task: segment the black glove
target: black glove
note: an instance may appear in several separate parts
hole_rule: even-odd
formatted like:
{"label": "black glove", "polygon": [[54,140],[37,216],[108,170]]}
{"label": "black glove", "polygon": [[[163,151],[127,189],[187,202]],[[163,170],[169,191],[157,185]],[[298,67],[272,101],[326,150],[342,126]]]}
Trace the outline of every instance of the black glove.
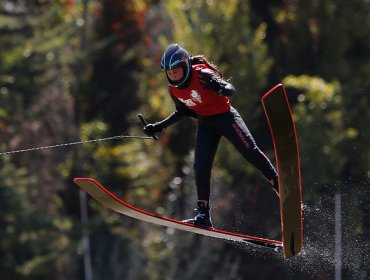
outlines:
{"label": "black glove", "polygon": [[143,128],[144,132],[147,136],[151,137],[155,136],[156,133],[159,133],[163,131],[163,128],[161,124],[159,123],[155,123],[153,124],[148,124]]}
{"label": "black glove", "polygon": [[234,86],[229,83],[225,81],[210,69],[203,69],[199,74],[199,79],[203,87],[203,88],[208,89],[215,91],[218,95],[231,96],[236,92]]}

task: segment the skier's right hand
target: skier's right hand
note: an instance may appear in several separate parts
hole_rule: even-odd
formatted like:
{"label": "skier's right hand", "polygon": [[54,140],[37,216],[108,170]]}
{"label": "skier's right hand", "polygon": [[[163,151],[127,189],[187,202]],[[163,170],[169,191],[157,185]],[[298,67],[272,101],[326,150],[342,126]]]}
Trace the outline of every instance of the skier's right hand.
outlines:
{"label": "skier's right hand", "polygon": [[161,124],[159,123],[155,123],[153,124],[148,124],[143,128],[144,132],[147,136],[151,137],[155,136],[156,133],[159,133],[163,131],[163,128]]}

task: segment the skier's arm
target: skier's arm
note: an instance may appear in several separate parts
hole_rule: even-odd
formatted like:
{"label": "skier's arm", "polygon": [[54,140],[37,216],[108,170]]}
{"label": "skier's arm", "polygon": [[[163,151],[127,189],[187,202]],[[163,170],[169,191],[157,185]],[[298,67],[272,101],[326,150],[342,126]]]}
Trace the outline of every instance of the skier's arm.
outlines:
{"label": "skier's arm", "polygon": [[170,115],[165,119],[159,122],[157,122],[153,124],[149,124],[144,127],[144,132],[149,136],[153,136],[154,134],[162,132],[163,130],[164,129],[180,121],[186,116],[197,117],[197,116],[192,110],[188,108],[180,101],[175,97],[171,95],[170,95],[173,100],[175,104],[175,109],[171,115]]}
{"label": "skier's arm", "polygon": [[231,96],[235,94],[236,90],[234,86],[230,83],[221,78],[220,76],[210,69],[202,69],[199,75],[200,82],[202,83],[204,88],[209,89],[214,91],[219,95],[227,96]]}
{"label": "skier's arm", "polygon": [[161,121],[156,123],[157,125],[161,126],[162,130],[180,121],[186,116],[195,117],[196,119],[197,115],[192,110],[188,108],[179,100],[175,97],[171,95],[170,95],[173,100],[175,104],[175,109],[173,113],[165,119]]}

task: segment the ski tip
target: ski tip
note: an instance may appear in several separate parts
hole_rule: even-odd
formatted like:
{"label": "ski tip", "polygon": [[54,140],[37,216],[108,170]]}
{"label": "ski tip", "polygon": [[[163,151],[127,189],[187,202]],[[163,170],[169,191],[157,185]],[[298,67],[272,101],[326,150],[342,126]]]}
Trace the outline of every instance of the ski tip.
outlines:
{"label": "ski tip", "polygon": [[83,178],[77,177],[78,178],[74,178],[73,181],[76,182],[86,179],[87,178]]}
{"label": "ski tip", "polygon": [[76,177],[78,178],[74,178],[73,180],[76,184],[77,183],[81,181],[90,181],[96,183],[97,183],[97,181],[91,178],[85,177]]}

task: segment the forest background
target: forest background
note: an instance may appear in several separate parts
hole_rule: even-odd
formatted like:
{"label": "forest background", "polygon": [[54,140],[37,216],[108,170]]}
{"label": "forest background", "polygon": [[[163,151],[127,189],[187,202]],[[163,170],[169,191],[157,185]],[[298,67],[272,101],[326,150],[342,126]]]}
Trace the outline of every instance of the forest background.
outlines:
{"label": "forest background", "polygon": [[[0,243],[0,279],[7,279],[334,279],[368,279],[370,275],[370,188],[370,125],[370,0],[280,0],[206,0],[151,0],[1,0],[0,5]],[[79,191],[72,181],[74,177],[94,177],[122,199],[138,207],[162,215],[180,219],[191,215],[195,199],[193,152],[196,123],[190,118],[164,131],[159,141],[126,139],[96,142],[21,153],[3,154],[8,151],[122,135],[143,135],[142,126],[136,117],[139,112],[151,122],[167,117],[174,108],[167,92],[167,81],[160,67],[160,58],[167,45],[177,41],[192,54],[203,53],[218,65],[239,91],[231,101],[244,118],[262,150],[274,160],[272,141],[260,101],[261,96],[274,85],[284,82],[294,115],[299,139],[302,172],[305,248],[302,254],[287,262],[279,252],[235,244],[159,227],[118,215]],[[223,140],[219,148],[213,171],[212,199],[214,223],[217,228],[277,239],[281,238],[278,201],[260,174],[242,159],[230,144]],[[341,218],[335,223],[335,196]]]}

